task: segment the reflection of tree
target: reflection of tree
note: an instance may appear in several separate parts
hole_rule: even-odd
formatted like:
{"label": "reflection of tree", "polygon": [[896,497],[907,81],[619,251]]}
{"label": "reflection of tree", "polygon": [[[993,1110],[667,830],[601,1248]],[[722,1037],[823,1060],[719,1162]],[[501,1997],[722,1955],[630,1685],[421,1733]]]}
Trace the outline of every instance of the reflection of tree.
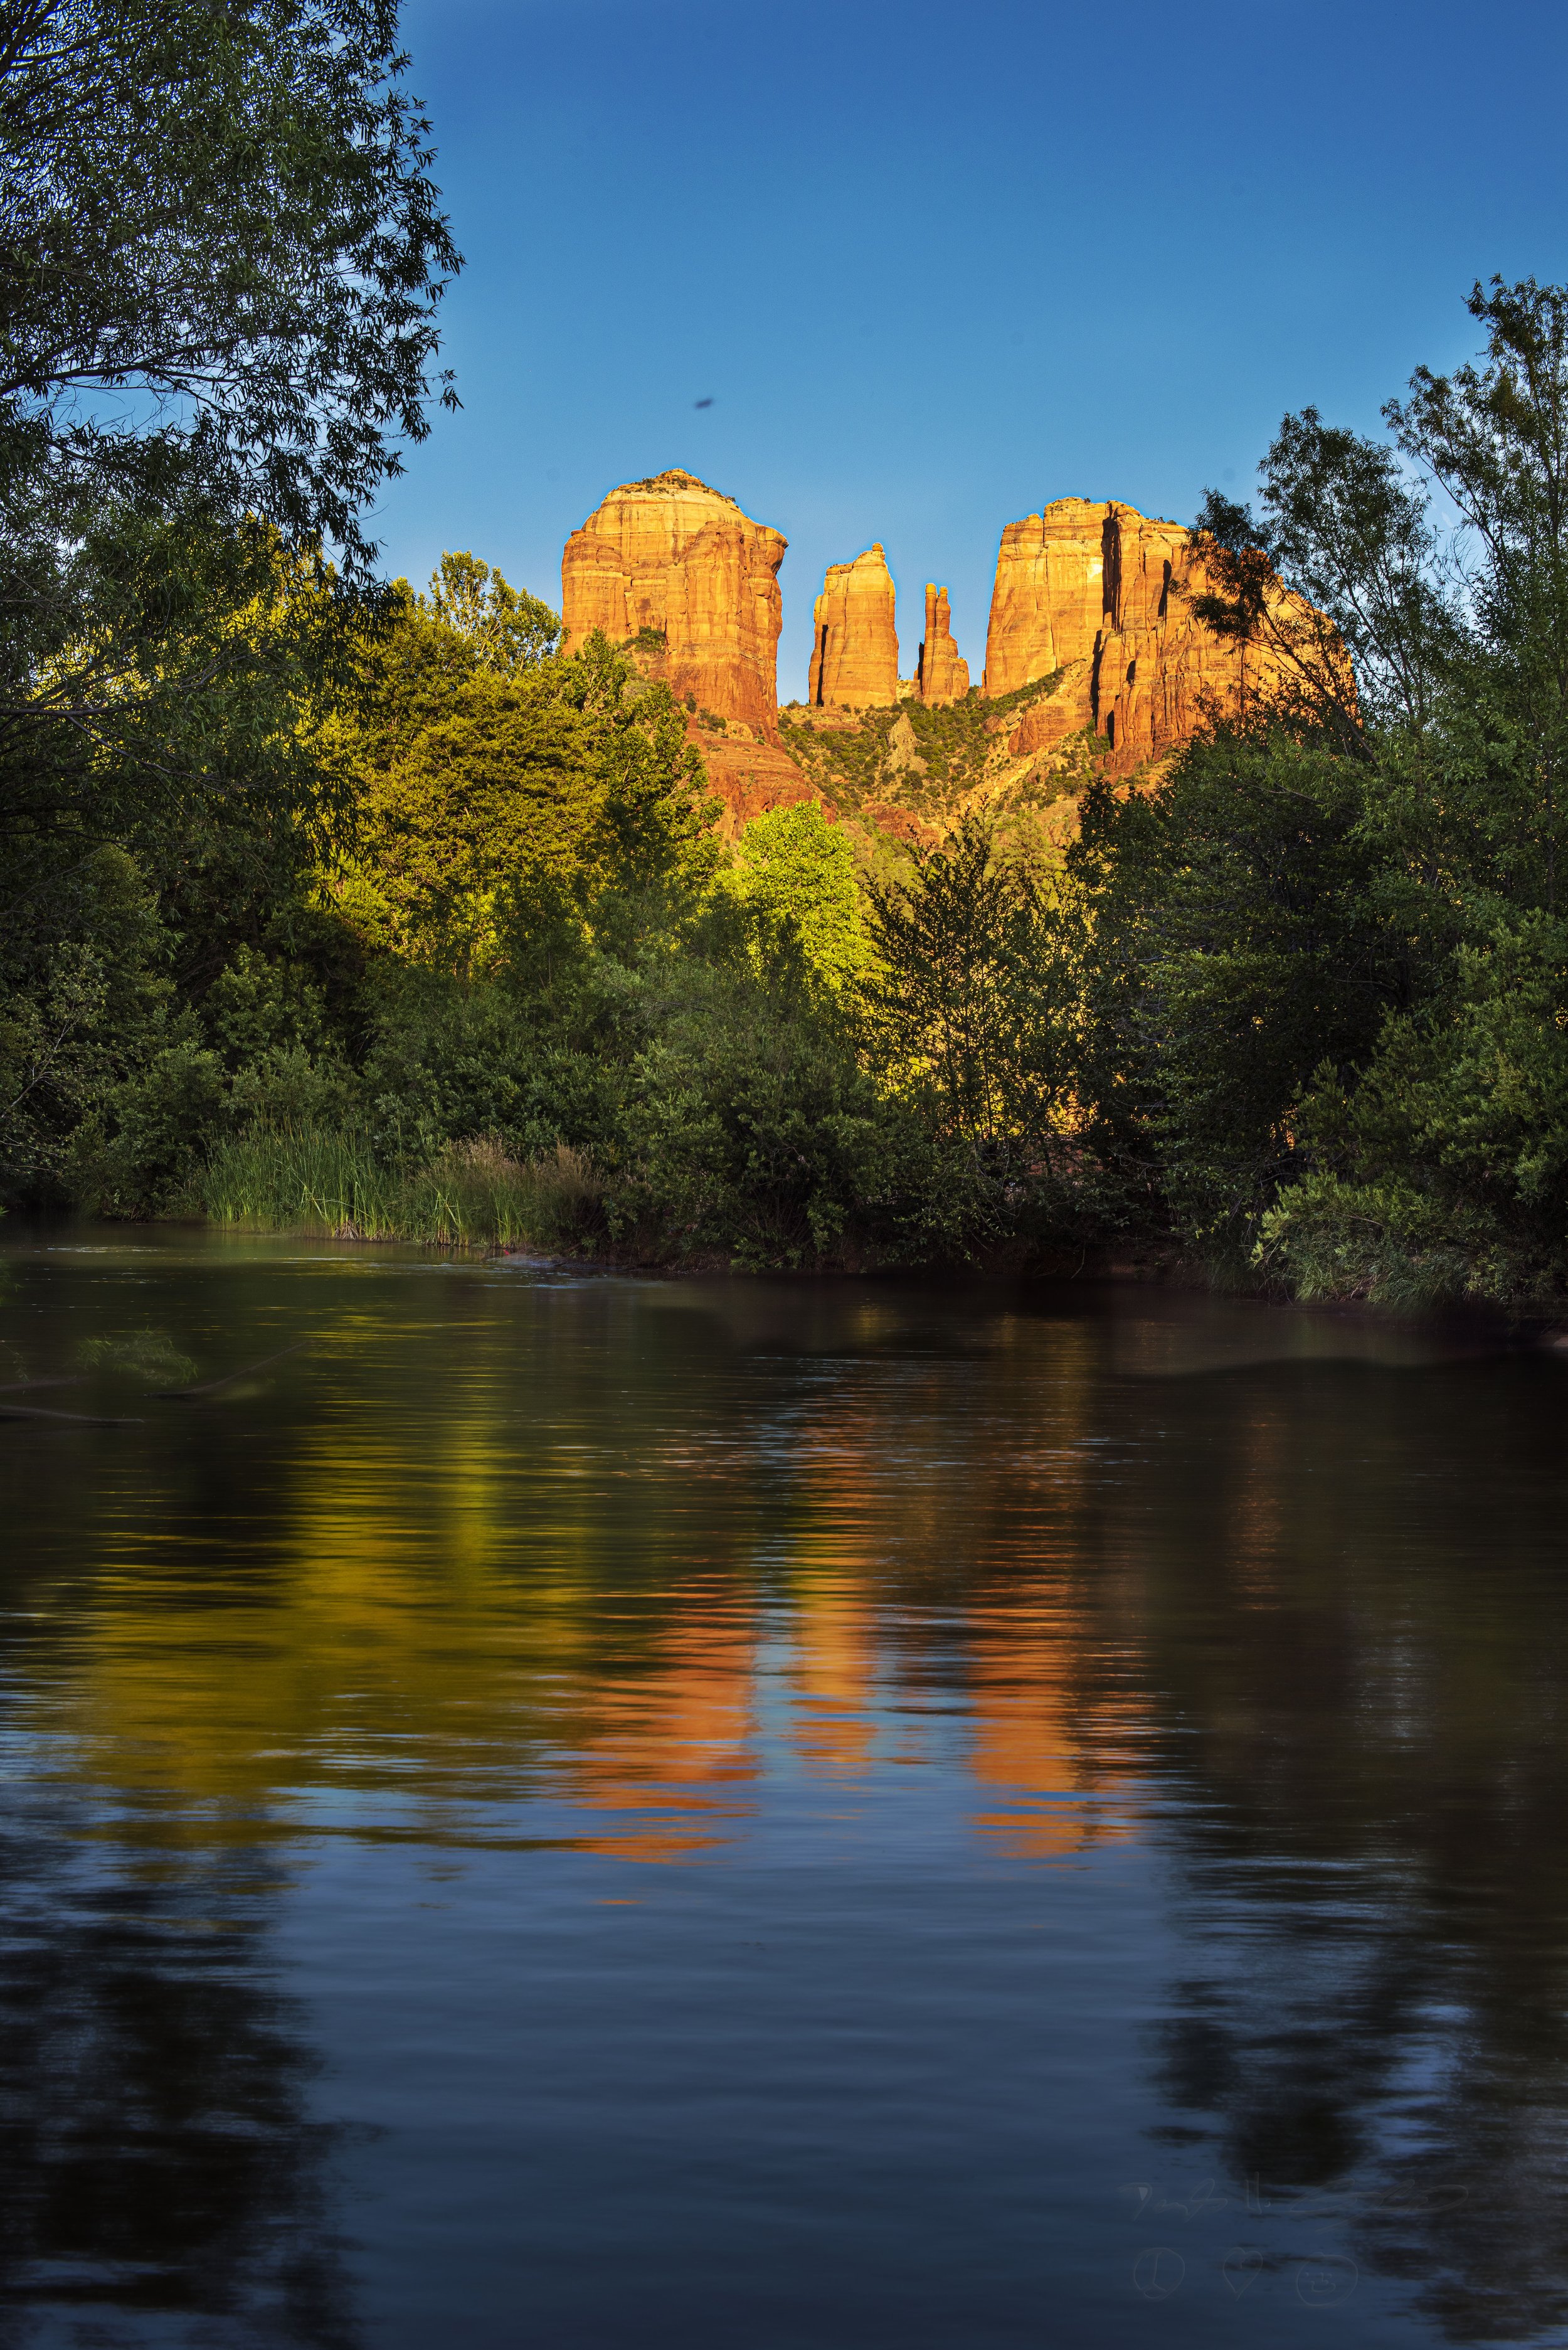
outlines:
{"label": "reflection of tree", "polygon": [[0,1945],[0,2306],[17,2312],[22,2342],[39,2311],[53,2310],[85,2329],[71,2339],[121,2340],[109,2314],[141,2325],[223,2319],[275,2341],[343,2350],[358,2338],[328,2220],[328,2132],[306,2118],[306,2094],[313,2065],[288,2002],[268,1988],[257,1947],[256,1907],[266,1893],[251,1857],[213,1856],[198,1868],[119,1878],[61,1856],[82,1819],[55,1812],[7,1823],[0,1850],[5,1930]]}
{"label": "reflection of tree", "polygon": [[1337,2193],[1357,2258],[1415,2286],[1418,2306],[1455,2341],[1534,2338],[1568,2322],[1568,1747],[1562,1734],[1568,1589],[1561,1575],[1560,1401],[1533,1366],[1388,1378],[1292,1374],[1242,1402],[1231,1380],[1181,1397],[1162,1507],[1140,1496],[1146,1669],[1159,1693],[1159,1775],[1179,1794],[1179,1919],[1197,1953],[1161,2034],[1161,2085],[1184,2116],[1209,2116],[1234,2174],[1284,2192]]}

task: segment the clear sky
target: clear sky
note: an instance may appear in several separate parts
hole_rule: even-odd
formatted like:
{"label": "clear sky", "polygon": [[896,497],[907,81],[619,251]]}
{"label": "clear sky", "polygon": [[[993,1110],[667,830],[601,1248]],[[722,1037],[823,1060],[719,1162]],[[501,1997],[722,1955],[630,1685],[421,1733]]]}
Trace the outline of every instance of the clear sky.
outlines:
{"label": "clear sky", "polygon": [[1477,275],[1568,279],[1568,8],[1538,1],[1122,1],[1114,8],[999,0],[411,0],[405,32],[441,149],[436,172],[468,266],[445,307],[446,353],[465,406],[438,421],[379,512],[388,566],[422,583],[443,547],[469,547],[557,605],[561,544],[612,485],[684,465],[787,535],[780,697],[804,693],[813,599],[826,566],[881,540],[899,588],[900,670],[912,671],[928,577],[950,586],[955,633],[978,681],[1000,528],[1057,495],[1119,496],[1148,513],[1188,518],[1210,482],[1242,495],[1282,411],[1308,403],[1366,430],[1418,360],[1445,367],[1475,347],[1463,297]]}

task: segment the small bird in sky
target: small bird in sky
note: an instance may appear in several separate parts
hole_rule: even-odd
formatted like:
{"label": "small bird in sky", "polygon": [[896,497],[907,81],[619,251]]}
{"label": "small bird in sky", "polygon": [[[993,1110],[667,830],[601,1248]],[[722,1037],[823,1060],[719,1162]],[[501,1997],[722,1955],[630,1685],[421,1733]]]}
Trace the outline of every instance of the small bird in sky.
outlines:
{"label": "small bird in sky", "polygon": [[699,410],[711,408],[714,403],[711,396],[701,398],[694,401],[694,407]]}

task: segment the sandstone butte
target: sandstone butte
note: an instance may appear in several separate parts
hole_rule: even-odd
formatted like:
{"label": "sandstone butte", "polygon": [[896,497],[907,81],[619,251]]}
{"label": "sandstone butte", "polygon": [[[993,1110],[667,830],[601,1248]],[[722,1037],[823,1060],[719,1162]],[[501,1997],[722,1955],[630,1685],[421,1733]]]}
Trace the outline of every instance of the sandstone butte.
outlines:
{"label": "sandstone butte", "polygon": [[1008,742],[1014,756],[1048,752],[1071,733],[1087,727],[1110,743],[1107,771],[1118,778],[1175,749],[1194,733],[1207,710],[1235,710],[1241,697],[1241,654],[1197,619],[1191,604],[1210,585],[1201,556],[1189,547],[1185,525],[1145,517],[1120,502],[1063,498],[1003,530],[990,620],[982,692],[994,699],[1059,671],[1065,672],[1056,691],[1027,711]]}
{"label": "sandstone butte", "polygon": [[[1063,497],[1002,530],[981,692],[992,701],[1054,675],[1059,684],[1009,727],[1004,713],[992,722],[1012,760],[1048,758],[1068,735],[1089,729],[1108,743],[1107,773],[1121,779],[1188,741],[1209,711],[1237,707],[1241,655],[1196,619],[1191,603],[1209,582],[1182,524],[1147,518],[1124,503]],[[679,469],[614,489],[567,542],[562,563],[563,616],[568,650],[597,628],[621,642],[652,629],[663,642],[640,659],[696,709],[687,722],[732,824],[815,790],[779,742],[775,661],[782,616],[778,573],[787,543],[779,532],[748,518],[734,501]],[[808,702],[824,716],[894,705],[899,698],[894,587],[880,543],[827,571],[816,605]],[[952,639],[946,590],[929,585],[916,692],[926,704],[959,700],[969,691],[969,673]],[[1249,669],[1249,691],[1266,677]]]}
{"label": "sandstone butte", "polygon": [[920,648],[916,681],[920,699],[929,705],[962,700],[970,689],[969,667],[959,653],[951,633],[948,589],[928,583],[925,592],[925,630]]}
{"label": "sandstone butte", "polygon": [[895,622],[895,588],[879,542],[847,564],[828,566],[823,591],[815,599],[814,648],[810,666],[808,701],[812,706],[858,709],[892,705],[898,699],[898,645]]}
{"label": "sandstone butte", "polygon": [[621,642],[650,629],[664,638],[662,672],[679,698],[693,697],[701,709],[774,739],[777,726],[776,660],[783,609],[777,575],[788,543],[778,531],[747,518],[736,502],[679,469],[614,489],[567,541],[562,560],[562,614],[568,650],[597,628]]}

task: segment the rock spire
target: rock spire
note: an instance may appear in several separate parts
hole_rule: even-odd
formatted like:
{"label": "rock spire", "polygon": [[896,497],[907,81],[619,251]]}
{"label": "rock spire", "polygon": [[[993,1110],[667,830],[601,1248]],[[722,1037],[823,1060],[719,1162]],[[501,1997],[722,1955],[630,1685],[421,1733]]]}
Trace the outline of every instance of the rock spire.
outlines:
{"label": "rock spire", "polygon": [[618,641],[652,629],[664,637],[665,676],[679,697],[693,696],[702,709],[774,736],[777,725],[776,651],[783,613],[777,575],[787,544],[780,532],[748,519],[735,502],[679,468],[614,489],[566,543],[562,564],[562,607],[567,650],[597,628]]}
{"label": "rock spire", "polygon": [[823,592],[815,598],[814,647],[810,669],[808,700],[812,705],[858,708],[890,705],[898,700],[898,643],[895,622],[895,589],[879,542],[850,562],[827,567]]}
{"label": "rock spire", "polygon": [[947,588],[928,584],[925,592],[925,627],[916,679],[920,698],[927,705],[961,700],[970,689],[969,667],[960,655],[951,634],[949,600]]}

